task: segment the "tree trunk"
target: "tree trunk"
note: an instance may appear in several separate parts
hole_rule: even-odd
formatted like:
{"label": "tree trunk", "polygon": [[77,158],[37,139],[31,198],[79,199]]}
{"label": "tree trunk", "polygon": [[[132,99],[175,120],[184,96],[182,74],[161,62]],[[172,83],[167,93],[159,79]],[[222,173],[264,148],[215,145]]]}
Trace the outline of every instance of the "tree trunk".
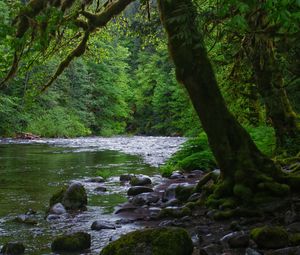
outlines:
{"label": "tree trunk", "polygon": [[[228,110],[218,87],[212,66],[208,58],[204,45],[202,33],[198,29],[196,22],[197,11],[191,0],[159,0],[159,6],[162,22],[168,34],[168,44],[170,53],[176,68],[176,74],[178,81],[184,85],[188,92],[192,102],[201,121],[203,128],[207,134],[210,146],[221,170],[221,180],[214,192],[214,198],[227,197],[233,196],[240,199],[240,201],[249,201],[253,196],[255,192],[266,192],[271,194],[284,195],[288,191],[289,187],[276,182],[282,180],[283,174],[279,168],[267,157],[259,151],[249,135]],[[274,185],[278,188],[275,192]]]}
{"label": "tree trunk", "polygon": [[[259,33],[254,35],[250,40],[250,45],[246,45],[246,49],[249,59],[252,64],[256,80],[256,84],[259,92],[265,104],[268,117],[275,130],[277,152],[281,152],[284,150],[292,154],[298,154],[300,147],[300,128],[297,122],[297,116],[293,110],[284,87],[284,83],[283,76],[275,56],[273,39],[266,34]],[[266,28],[268,24],[266,14],[263,10],[259,11],[248,21],[251,31],[263,31],[263,28]]]}

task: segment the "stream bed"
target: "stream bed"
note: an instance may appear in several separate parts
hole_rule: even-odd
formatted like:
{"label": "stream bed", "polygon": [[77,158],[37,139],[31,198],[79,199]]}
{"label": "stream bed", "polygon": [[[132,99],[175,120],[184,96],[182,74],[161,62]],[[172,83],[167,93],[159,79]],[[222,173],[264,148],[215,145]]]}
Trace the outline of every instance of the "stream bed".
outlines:
{"label": "stream bed", "polygon": [[[116,206],[127,201],[126,192],[129,187],[119,182],[119,176],[126,173],[143,174],[150,176],[155,183],[160,181],[157,167],[173,154],[185,140],[184,138],[172,137],[150,137],[134,136],[132,137],[123,137],[103,138],[97,137],[69,139],[48,139],[28,140],[0,139],[0,246],[8,241],[18,241],[23,242],[26,248],[25,254],[51,254],[50,246],[53,238],[62,233],[71,233],[77,231],[86,231],[92,235],[92,246],[89,252],[84,254],[98,254],[102,247],[106,245],[110,238],[115,238],[119,235],[139,228],[138,224],[132,224],[120,225],[114,230],[91,231],[90,227],[94,220],[104,220],[114,223],[118,222],[119,218],[113,214]],[[58,219],[49,221],[45,219],[45,212],[48,206],[50,197],[64,185],[74,181],[79,181],[83,183],[88,193],[88,210],[82,213],[72,215],[68,214]],[[15,217],[30,210],[36,211],[37,224],[31,225],[14,222]],[[104,172],[108,177],[105,186],[108,192],[102,193],[96,192],[97,183],[88,182],[89,178],[100,175]]]}

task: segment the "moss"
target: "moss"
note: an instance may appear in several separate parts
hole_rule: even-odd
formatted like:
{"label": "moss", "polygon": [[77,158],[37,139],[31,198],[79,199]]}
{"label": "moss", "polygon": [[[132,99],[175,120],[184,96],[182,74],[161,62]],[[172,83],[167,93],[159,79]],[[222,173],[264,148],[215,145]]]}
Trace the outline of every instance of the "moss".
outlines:
{"label": "moss", "polygon": [[284,228],[277,226],[275,227],[266,226],[262,227],[254,228],[250,233],[250,237],[255,241],[259,248],[274,249],[282,248],[288,246],[289,244],[289,237],[287,232]]}
{"label": "moss", "polygon": [[289,186],[285,184],[281,184],[276,182],[266,182],[264,183],[260,183],[258,184],[258,188],[264,190],[268,191],[272,194],[278,196],[285,196],[290,193],[290,188]]}
{"label": "moss", "polygon": [[50,199],[50,203],[49,204],[51,208],[54,204],[58,203],[62,203],[63,197],[67,189],[67,187],[63,187],[60,191],[56,192]]}
{"label": "moss", "polygon": [[158,218],[182,218],[182,217],[191,215],[191,209],[188,207],[185,206],[181,208],[166,208],[162,209],[158,215]]}
{"label": "moss", "polygon": [[82,232],[78,232],[71,235],[60,236],[53,241],[51,247],[52,251],[57,252],[73,252],[82,251],[91,247],[91,237],[89,234]]}
{"label": "moss", "polygon": [[216,197],[224,197],[231,196],[232,194],[232,190],[233,184],[231,180],[230,179],[226,179],[217,184],[215,188],[214,193]]}
{"label": "moss", "polygon": [[217,209],[218,208],[220,204],[220,200],[216,198],[214,194],[212,194],[209,196],[208,197],[206,201],[206,206],[208,207]]}
{"label": "moss", "polygon": [[196,192],[201,192],[204,185],[206,185],[212,178],[212,173],[210,173],[212,172],[208,173],[201,177],[201,178],[197,184],[197,185],[195,189]]}
{"label": "moss", "polygon": [[175,190],[175,195],[178,200],[182,202],[187,201],[189,197],[190,197],[194,190],[194,186],[190,185],[185,186],[183,185],[178,185]]}
{"label": "moss", "polygon": [[216,166],[213,156],[211,152],[211,151],[206,150],[208,151],[203,151],[194,153],[179,161],[177,165],[177,166],[185,171],[191,171],[197,169],[206,169],[204,170],[212,169]]}
{"label": "moss", "polygon": [[228,219],[234,216],[235,214],[235,210],[227,210],[223,211],[216,211],[213,216],[214,219],[217,220],[221,220]]}
{"label": "moss", "polygon": [[246,202],[250,201],[253,195],[253,194],[250,188],[249,188],[244,185],[240,184],[236,184],[233,189],[233,191],[234,195],[240,199],[244,202]]}
{"label": "moss", "polygon": [[296,246],[300,245],[300,233],[294,233],[296,234],[291,234],[289,237],[290,243],[292,246]]}
{"label": "moss", "polygon": [[161,228],[157,229],[153,229],[141,230],[130,233],[123,236],[119,239],[111,243],[107,246],[101,251],[100,255],[127,255],[140,254],[163,255],[191,255],[193,251],[193,245],[191,240],[188,234],[185,229],[179,228]]}
{"label": "moss", "polygon": [[220,207],[222,207],[222,209],[233,209],[237,206],[237,202],[235,198],[231,197],[227,198],[225,198],[220,201],[221,205],[220,203]]}

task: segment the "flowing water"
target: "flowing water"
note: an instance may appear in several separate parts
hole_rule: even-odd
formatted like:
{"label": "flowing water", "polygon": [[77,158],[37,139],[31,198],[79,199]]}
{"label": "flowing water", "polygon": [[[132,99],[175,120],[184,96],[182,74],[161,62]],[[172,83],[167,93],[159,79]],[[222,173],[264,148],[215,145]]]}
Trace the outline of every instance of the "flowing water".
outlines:
{"label": "flowing water", "polygon": [[[94,220],[106,220],[114,223],[118,221],[118,217],[113,214],[115,206],[127,200],[126,193],[128,186],[119,184],[119,174],[127,173],[145,174],[151,176],[154,180],[159,179],[157,166],[161,165],[186,139],[173,137],[125,137],[103,138],[95,137],[91,138],[61,139],[43,139],[26,141],[22,140],[0,139],[0,245],[8,241],[22,241],[26,247],[26,254],[51,254],[50,248],[51,242],[55,236],[64,233],[69,233],[77,231],[88,231],[92,237],[92,246],[90,251],[84,254],[98,254],[101,249],[111,238],[140,227],[134,224],[121,225],[115,230],[90,231],[90,226]],[[45,213],[51,196],[65,184],[75,180],[83,182],[88,194],[88,210],[82,213],[73,215],[67,214],[58,219],[49,221],[45,219]],[[13,221],[18,215],[26,213],[30,208],[37,212],[36,216],[38,224],[32,225],[17,223]],[[109,176],[105,185],[109,191],[99,194],[93,190],[100,184],[87,182],[87,180],[102,173]]]}

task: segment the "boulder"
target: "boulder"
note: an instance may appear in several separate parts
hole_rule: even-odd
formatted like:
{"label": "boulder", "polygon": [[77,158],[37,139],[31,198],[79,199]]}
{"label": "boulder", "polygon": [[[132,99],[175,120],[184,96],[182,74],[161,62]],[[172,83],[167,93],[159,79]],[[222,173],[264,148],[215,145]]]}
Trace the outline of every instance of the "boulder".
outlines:
{"label": "boulder", "polygon": [[169,228],[165,227],[165,228],[150,229],[134,231],[121,237],[121,238],[111,243],[107,246],[101,251],[100,255],[191,255],[193,251],[193,244],[191,239],[185,229],[179,228]]}
{"label": "boulder", "polygon": [[139,194],[150,192],[154,192],[152,191],[154,190],[148,187],[140,186],[132,186],[134,187],[130,187],[127,192],[127,195],[130,196],[135,196]]}
{"label": "boulder", "polygon": [[151,180],[148,176],[142,175],[138,175],[133,177],[132,177],[130,181],[130,185],[135,186],[142,186],[149,185],[153,182]]}
{"label": "boulder", "polygon": [[299,255],[300,253],[300,246],[296,246],[298,247],[290,247],[274,250],[265,252],[264,254],[267,255]]}
{"label": "boulder", "polygon": [[116,226],[115,225],[110,223],[111,222],[107,222],[98,220],[96,221],[94,221],[91,226],[91,229],[94,230],[98,231],[104,229],[116,229]]}
{"label": "boulder", "polygon": [[166,201],[176,198],[181,201],[185,201],[189,198],[192,193],[193,189],[194,189],[195,185],[187,183],[173,183],[167,187],[163,196],[163,200]]}
{"label": "boulder", "polygon": [[65,235],[58,237],[52,242],[51,247],[52,251],[55,252],[79,252],[84,250],[90,248],[91,244],[91,236],[87,233],[82,232],[78,232],[70,235]]}
{"label": "boulder", "polygon": [[54,204],[50,209],[49,212],[50,214],[59,215],[66,213],[66,210],[64,206],[60,203],[58,203]]}
{"label": "boulder", "polygon": [[122,182],[127,182],[131,180],[134,176],[133,174],[122,174],[119,179],[121,183]]}
{"label": "boulder", "polygon": [[25,250],[25,248],[23,244],[18,242],[8,242],[10,243],[6,243],[2,248],[0,253],[4,255],[19,255],[24,254]]}
{"label": "boulder", "polygon": [[250,236],[255,242],[258,246],[259,248],[268,249],[277,249],[285,247],[289,245],[289,236],[287,232],[284,228],[276,226],[277,227],[266,226],[262,227],[255,228],[251,231]]}
{"label": "boulder", "polygon": [[133,197],[131,201],[132,204],[136,206],[150,205],[151,204],[158,202],[160,198],[159,195],[158,195],[153,192],[149,192],[151,193],[145,193],[139,194]]}
{"label": "boulder", "polygon": [[66,187],[62,188],[62,189],[51,197],[50,202],[50,207],[58,203],[61,203],[66,209],[67,210],[84,210],[86,209],[87,201],[87,195],[85,189],[81,183],[79,182],[75,182]]}
{"label": "boulder", "polygon": [[228,244],[230,247],[231,248],[244,248],[248,247],[250,238],[249,237],[245,232],[241,231],[237,232],[235,232],[225,235],[220,241],[224,243],[224,242]]}
{"label": "boulder", "polygon": [[251,248],[247,248],[245,252],[245,255],[260,255],[262,254],[257,251]]}
{"label": "boulder", "polygon": [[172,179],[184,179],[185,178],[183,174],[183,173],[176,171],[174,172],[173,172],[169,178]]}
{"label": "boulder", "polygon": [[103,186],[99,186],[95,188],[94,191],[99,192],[106,192],[107,190],[107,188]]}

